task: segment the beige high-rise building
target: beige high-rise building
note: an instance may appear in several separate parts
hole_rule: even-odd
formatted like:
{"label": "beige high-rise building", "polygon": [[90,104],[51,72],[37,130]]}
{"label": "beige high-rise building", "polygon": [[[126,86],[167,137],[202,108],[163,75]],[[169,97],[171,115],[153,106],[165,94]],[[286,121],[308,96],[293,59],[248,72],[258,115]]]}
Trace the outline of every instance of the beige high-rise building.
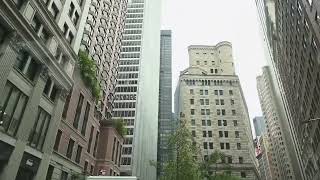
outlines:
{"label": "beige high-rise building", "polygon": [[272,179],[276,180],[289,179],[287,180],[295,179],[294,171],[292,166],[292,162],[289,155],[289,149],[286,147],[289,147],[287,139],[284,135],[285,127],[281,125],[281,121],[287,121],[281,116],[280,108],[277,108],[279,105],[275,97],[275,93],[271,76],[270,71],[268,67],[263,67],[263,71],[262,75],[257,77],[257,87],[259,95],[260,102],[266,124],[267,131],[266,132],[268,136],[267,140],[269,143],[269,147],[268,151],[270,151],[271,157],[271,162],[268,163],[271,165],[272,173]]}
{"label": "beige high-rise building", "polygon": [[225,170],[226,164],[230,169],[233,175],[240,177],[247,180],[253,180],[258,179],[257,165],[255,157],[252,135],[247,107],[244,98],[238,76],[235,74],[231,43],[227,42],[221,42],[214,46],[205,46],[203,45],[189,46],[189,67],[181,72],[175,95],[175,114],[184,113],[188,126],[194,138],[194,142],[199,148],[201,153],[197,155],[199,160],[204,160],[217,149],[222,152],[227,156],[221,160],[218,166],[219,171]]}

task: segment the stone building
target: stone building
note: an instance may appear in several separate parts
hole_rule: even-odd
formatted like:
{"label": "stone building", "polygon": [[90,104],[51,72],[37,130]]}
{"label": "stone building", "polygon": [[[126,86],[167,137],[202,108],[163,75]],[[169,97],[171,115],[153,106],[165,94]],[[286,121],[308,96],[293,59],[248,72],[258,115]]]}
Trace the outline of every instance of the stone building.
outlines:
{"label": "stone building", "polygon": [[268,141],[268,136],[265,134],[264,134],[259,137],[258,138],[257,147],[258,149],[256,158],[258,159],[258,167],[261,180],[273,180],[271,165],[270,163],[272,162],[270,153],[269,151],[270,149]]}
{"label": "stone building", "polygon": [[69,90],[72,88],[73,80],[72,76],[76,65],[77,57],[86,17],[87,6],[90,1],[84,0],[80,1],[68,0],[62,2],[56,0],[46,1],[1,0],[0,5],[0,91],[1,96],[0,101],[0,150],[1,154],[0,179],[11,180],[32,180],[42,180],[46,178],[54,144],[54,140],[59,127],[64,104]]}
{"label": "stone building", "polygon": [[199,161],[207,160],[208,156],[216,150],[223,152],[227,156],[219,162],[218,168],[219,172],[225,170],[226,164],[230,169],[232,174],[241,178],[251,180],[259,179],[254,150],[250,121],[247,108],[238,77],[235,73],[232,52],[232,45],[228,42],[221,42],[214,46],[197,45],[193,46],[189,46],[189,68],[181,72],[177,88],[175,94],[175,111],[176,115],[182,113],[186,116],[188,126],[194,139],[194,145],[198,146],[201,153],[196,155]]}
{"label": "stone building", "polygon": [[[81,67],[77,66],[73,74],[74,84],[72,90],[67,97],[59,130],[56,135],[54,150],[51,163],[49,176],[53,179],[62,179],[70,177],[77,174],[104,175],[119,175],[119,157],[114,158],[115,154],[111,158],[110,153],[110,148],[115,151],[120,155],[122,144],[122,138],[110,124],[104,121],[110,121],[113,104],[114,92],[116,83],[117,69],[121,46],[121,42],[127,8],[127,0],[92,0],[87,9],[88,13],[84,26],[84,29],[80,49],[88,54],[89,57],[95,62],[97,71],[96,74],[101,90],[101,98],[97,100],[94,96],[91,89],[84,80],[81,71]],[[112,143],[110,139],[115,142]]]}

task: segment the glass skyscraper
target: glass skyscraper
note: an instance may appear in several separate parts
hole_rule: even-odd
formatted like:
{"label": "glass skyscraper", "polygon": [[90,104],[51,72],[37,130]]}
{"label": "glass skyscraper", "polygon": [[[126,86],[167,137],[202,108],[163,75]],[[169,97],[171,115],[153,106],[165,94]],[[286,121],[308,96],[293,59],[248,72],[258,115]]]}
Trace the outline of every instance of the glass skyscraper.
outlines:
{"label": "glass skyscraper", "polygon": [[172,39],[170,30],[161,30],[160,57],[160,71],[159,104],[159,121],[158,126],[159,124],[158,131],[159,129],[158,136],[158,169],[157,171],[158,179],[163,172],[165,163],[170,159],[173,155],[172,149],[168,146],[169,136],[173,133],[174,129],[174,124],[172,112],[172,65],[171,67],[172,61]]}
{"label": "glass skyscraper", "polygon": [[117,83],[114,105],[113,119],[123,119],[128,130],[124,140],[124,144],[122,152],[121,165],[121,169],[122,175],[132,175],[140,178],[149,180],[156,179],[156,168],[150,165],[150,161],[157,161],[158,116],[159,86],[160,54],[160,1],[140,0],[129,1],[125,29],[123,36],[121,54],[119,63]]}

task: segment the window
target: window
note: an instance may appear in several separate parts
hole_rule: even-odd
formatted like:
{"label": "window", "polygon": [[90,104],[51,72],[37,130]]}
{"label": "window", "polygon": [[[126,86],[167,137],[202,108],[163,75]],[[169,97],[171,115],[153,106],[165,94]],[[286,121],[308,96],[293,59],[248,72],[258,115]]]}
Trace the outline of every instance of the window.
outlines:
{"label": "window", "polygon": [[89,139],[87,150],[87,151],[89,154],[91,150],[92,138],[93,138],[94,126],[92,126],[91,129]]}
{"label": "window", "polygon": [[205,90],[205,95],[208,95],[208,90]]}
{"label": "window", "polygon": [[195,62],[198,64],[196,65],[200,65],[200,62],[199,61]]}
{"label": "window", "polygon": [[194,99],[190,99],[190,104],[193,105],[194,103]]}
{"label": "window", "polygon": [[234,126],[238,126],[238,121],[237,120],[233,120],[233,122]]}
{"label": "window", "polygon": [[203,137],[207,137],[207,132],[205,131],[203,131]]}
{"label": "window", "polygon": [[219,94],[222,95],[223,95],[223,90],[219,90]]}
{"label": "window", "polygon": [[194,126],[195,126],[195,119],[191,119],[191,125]]}
{"label": "window", "polygon": [[200,99],[200,105],[204,105],[204,99]]}
{"label": "window", "polygon": [[84,168],[85,175],[87,173],[88,165],[88,161],[85,161]]}
{"label": "window", "polygon": [[97,131],[95,139],[94,147],[93,154],[94,158],[96,155],[96,151],[99,139],[99,132]]}
{"label": "window", "polygon": [[76,155],[75,162],[80,163],[81,155],[82,151],[82,147],[79,145],[78,146]]}
{"label": "window", "polygon": [[193,95],[194,94],[194,90],[192,89],[190,89],[190,94]]}
{"label": "window", "polygon": [[80,94],[76,110],[75,114],[74,123],[73,121],[73,125],[77,130],[78,128],[79,122],[81,114],[81,110],[83,105],[84,96],[81,94]]}
{"label": "window", "polygon": [[14,66],[27,78],[32,81],[34,81],[39,68],[40,68],[40,65],[32,58],[28,52],[22,52],[20,51],[18,56],[16,59],[15,64]]}
{"label": "window", "polygon": [[219,137],[223,137],[223,131],[219,131]]}
{"label": "window", "polygon": [[224,134],[227,139],[228,136],[228,131],[224,131]]}
{"label": "window", "polygon": [[207,120],[207,126],[211,126],[211,120]]}
{"label": "window", "polygon": [[223,120],[223,126],[227,126],[227,120]]}
{"label": "window", "polygon": [[240,135],[239,131],[235,131],[235,137],[238,138],[240,137]]}
{"label": "window", "polygon": [[67,24],[65,23],[64,22],[63,29],[63,34],[66,36],[69,28]]}
{"label": "window", "polygon": [[195,137],[196,137],[196,133],[195,130],[192,130],[192,136]]}
{"label": "window", "polygon": [[246,173],[245,172],[241,172],[241,176],[242,178],[246,178]]}
{"label": "window", "polygon": [[[116,147],[116,142],[117,140],[115,136],[113,140],[112,152],[112,156],[110,157],[112,157],[112,161],[114,161],[114,155]],[[125,151],[124,152],[125,154]]]}
{"label": "window", "polygon": [[218,99],[215,100],[217,106],[218,104],[219,106],[219,102],[220,103]]}
{"label": "window", "polygon": [[206,112],[205,109],[201,109],[201,115],[205,115]]}
{"label": "window", "polygon": [[72,1],[70,5],[69,13],[68,13],[71,18],[72,16],[72,15],[75,9],[75,7]]}
{"label": "window", "polygon": [[55,20],[59,12],[59,10],[55,3],[53,2],[51,6],[51,7],[50,11],[52,15],[54,18]]}
{"label": "window", "polygon": [[27,103],[28,97],[25,95],[18,89],[12,84],[8,81],[5,86],[2,94],[0,100],[0,130],[2,130],[12,136],[15,136],[18,129]]}
{"label": "window", "polygon": [[203,95],[203,90],[200,90],[200,95]]}
{"label": "window", "polygon": [[224,100],[222,98],[220,101],[221,106],[222,105],[224,105]]}
{"label": "window", "polygon": [[31,25],[35,32],[38,33],[39,30],[41,26],[41,22],[36,14],[35,16],[34,14],[34,18],[32,20]]}
{"label": "window", "polygon": [[57,151],[58,151],[59,146],[62,134],[62,131],[59,129],[56,135],[56,137],[54,146],[54,150]]}
{"label": "window", "polygon": [[225,110],[226,109],[223,109],[221,110],[222,114],[221,112],[222,115],[226,115]]}
{"label": "window", "polygon": [[213,73],[214,72],[213,69],[210,69],[210,73]]}
{"label": "window", "polygon": [[233,95],[233,91],[231,90],[229,90],[229,95]]}
{"label": "window", "polygon": [[38,109],[38,113],[37,118],[34,125],[29,137],[30,146],[40,150],[42,150],[42,149],[46,136],[49,126],[51,117],[49,113],[46,112],[46,111],[39,107]]}
{"label": "window", "polygon": [[232,115],[236,115],[236,110],[232,110]]}
{"label": "window", "polygon": [[209,149],[213,149],[213,142],[209,142]]}
{"label": "window", "polygon": [[58,92],[58,88],[51,79],[52,78],[49,78],[46,83],[43,93],[43,94],[53,102],[55,101],[55,98]]}
{"label": "window", "polygon": [[232,163],[232,157],[230,155],[228,158],[227,156],[228,162],[228,163]]}
{"label": "window", "polygon": [[218,73],[218,69],[215,69],[215,73],[217,74]]}
{"label": "window", "polygon": [[210,115],[210,109],[206,109],[206,115]]}
{"label": "window", "polygon": [[208,149],[208,143],[206,142],[203,143],[204,149]]}
{"label": "window", "polygon": [[208,131],[208,137],[212,137],[212,131]]}
{"label": "window", "polygon": [[226,143],[226,149],[230,149],[230,144],[228,143]]}
{"label": "window", "polygon": [[234,99],[231,99],[230,102],[231,105],[234,105],[235,103]]}
{"label": "window", "polygon": [[51,180],[52,178],[53,173],[54,169],[55,168],[51,165],[49,165],[46,176],[46,180]]}
{"label": "window", "polygon": [[195,113],[195,109],[191,109],[190,112],[191,115],[194,115]]}
{"label": "window", "polygon": [[214,90],[214,95],[218,95],[218,90]]}
{"label": "window", "polygon": [[204,61],[204,65],[207,65],[207,61]]}
{"label": "window", "polygon": [[94,167],[92,164],[90,167],[90,173],[92,176]]}
{"label": "window", "polygon": [[73,38],[74,40],[74,36],[70,31],[68,37],[69,38],[67,38],[70,44],[72,44]]}
{"label": "window", "polygon": [[67,151],[66,155],[69,159],[70,158],[72,157],[73,149],[75,141],[72,139],[70,139],[69,142],[67,149]]}
{"label": "window", "polygon": [[64,171],[62,171],[60,179],[63,180],[67,180],[68,178],[68,173]]}
{"label": "window", "polygon": [[77,24],[79,19],[79,15],[77,11],[76,11],[72,19],[74,25],[76,26]]}
{"label": "window", "polygon": [[90,108],[91,107],[88,101],[86,107],[85,111],[84,118],[81,131],[81,134],[85,136],[86,129],[89,116]]}
{"label": "window", "polygon": [[239,164],[243,164],[243,157],[239,157]]}
{"label": "window", "polygon": [[209,105],[209,99],[205,99],[205,104],[208,105]]}
{"label": "window", "polygon": [[219,109],[217,109],[217,115],[221,115],[221,110]]}
{"label": "window", "polygon": [[206,121],[204,120],[202,120],[202,126],[206,126]]}
{"label": "window", "polygon": [[237,149],[240,150],[241,150],[241,143],[237,143]]}
{"label": "window", "polygon": [[222,120],[218,120],[218,126],[222,126]]}
{"label": "window", "polygon": [[224,143],[220,143],[220,149],[224,149]]}

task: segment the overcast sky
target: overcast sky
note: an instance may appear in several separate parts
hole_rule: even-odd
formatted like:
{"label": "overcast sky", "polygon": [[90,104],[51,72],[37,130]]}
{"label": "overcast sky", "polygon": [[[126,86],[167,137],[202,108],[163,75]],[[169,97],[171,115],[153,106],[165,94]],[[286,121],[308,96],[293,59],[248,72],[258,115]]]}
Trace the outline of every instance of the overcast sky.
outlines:
{"label": "overcast sky", "polygon": [[187,46],[194,44],[209,45],[214,45],[221,41],[230,41],[233,45],[233,50],[236,67],[236,71],[239,76],[245,96],[248,107],[251,121],[253,117],[262,115],[256,88],[256,76],[262,73],[261,67],[266,64],[265,62],[256,8],[254,0],[162,0],[163,4],[162,9],[162,29],[171,29],[173,34],[173,62],[172,66],[173,76],[173,90],[175,90],[180,71],[188,67],[188,57]]}

